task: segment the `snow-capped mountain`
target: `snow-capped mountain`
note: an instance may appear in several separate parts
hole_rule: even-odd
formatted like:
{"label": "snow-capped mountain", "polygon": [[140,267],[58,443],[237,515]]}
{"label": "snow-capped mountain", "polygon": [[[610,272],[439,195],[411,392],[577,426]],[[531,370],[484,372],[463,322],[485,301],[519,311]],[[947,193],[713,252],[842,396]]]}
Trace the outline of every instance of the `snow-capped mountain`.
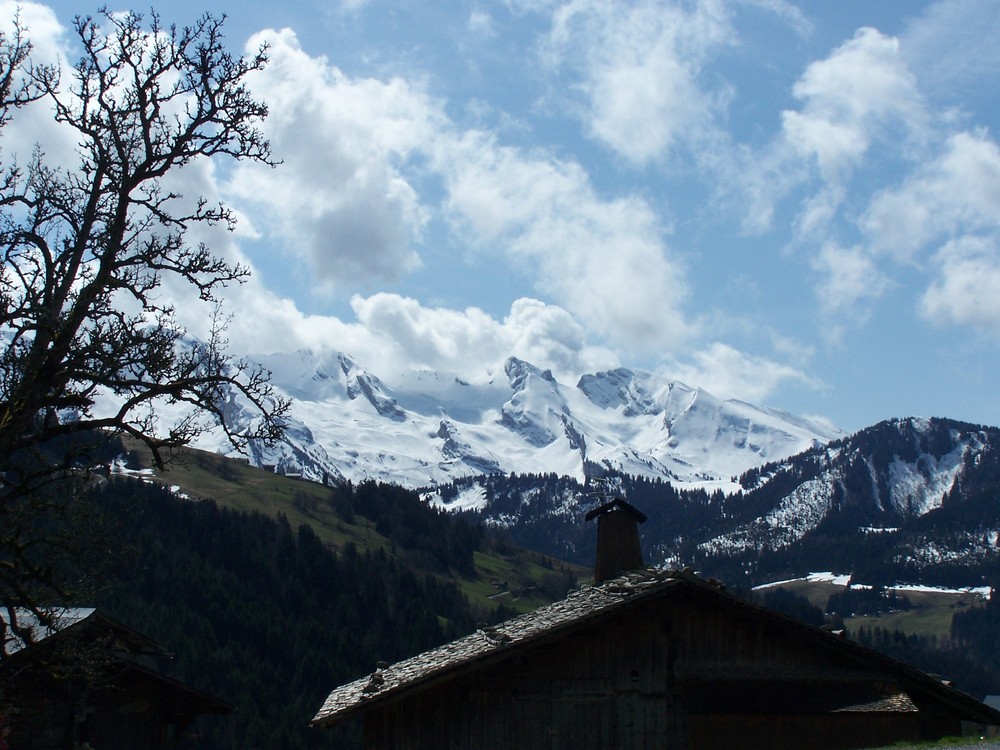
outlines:
{"label": "snow-capped mountain", "polygon": [[908,419],[884,421],[852,436],[785,461],[751,470],[742,480],[748,492],[741,498],[742,509],[732,512],[737,503],[727,503],[732,515],[688,544],[689,556],[699,564],[740,559],[747,569],[760,568],[769,558],[776,567],[796,559],[804,566],[821,564],[855,574],[860,579],[941,582],[995,580],[1000,571],[1000,430],[943,419]]}
{"label": "snow-capped mountain", "polygon": [[[823,569],[854,575],[858,582],[890,584],[899,581],[968,586],[1000,577],[1000,430],[943,419],[908,419],[886,421],[849,436],[791,457],[749,469],[741,476],[739,493],[707,492],[636,477],[620,477],[617,491],[649,517],[641,529],[646,561],[679,567],[688,566],[732,582],[749,579],[756,583]],[[481,522],[502,528],[519,544],[586,565],[592,561],[594,527],[583,520],[595,501],[575,479],[482,477],[465,479],[427,494],[431,501],[449,509],[474,511]]]}
{"label": "snow-capped mountain", "polygon": [[[826,446],[815,448],[791,459],[748,472],[742,480],[758,512],[728,532],[707,540],[700,546],[709,553],[721,549],[783,549],[816,532],[836,518],[850,518],[865,533],[892,533],[936,511],[942,511],[950,498],[953,513],[971,497],[980,502],[981,486],[993,487],[993,467],[998,460],[997,430],[941,419],[908,418],[886,421]],[[994,515],[1000,511],[1000,503],[995,503]]]}
{"label": "snow-capped mountain", "polygon": [[[503,527],[521,545],[586,564],[592,552],[585,479],[600,474],[617,476],[623,494],[650,518],[642,528],[648,562],[693,566],[729,580],[832,568],[863,573],[874,568],[909,582],[958,570],[965,586],[972,571],[1000,568],[1000,431],[943,419],[899,419],[878,424],[848,437],[825,424],[737,401],[719,399],[704,391],[642,371],[622,369],[586,374],[571,385],[521,359],[509,358],[502,370],[472,381],[424,370],[384,379],[344,353],[327,356],[301,352],[264,358],[276,388],[294,400],[283,439],[272,446],[251,445],[251,463],[322,482],[373,479],[423,489],[427,500],[452,510],[473,510],[484,523]],[[217,433],[207,432],[197,446],[224,454],[229,447]],[[233,423],[252,418],[235,396],[223,406]]]}
{"label": "snow-capped mountain", "polygon": [[[473,383],[440,372],[418,371],[399,376],[391,385],[344,353],[325,357],[302,351],[260,358],[272,373],[272,384],[294,400],[284,440],[270,447],[252,445],[252,463],[316,480],[371,478],[416,487],[438,485],[463,476],[496,473],[553,473],[583,479],[587,464],[631,475],[665,478],[679,485],[736,489],[735,478],[750,468],[780,459],[842,436],[829,425],[737,401],[719,399],[702,390],[644,372],[622,369],[585,375],[574,385],[558,382],[551,372],[515,358],[508,359],[502,372]],[[198,446],[224,453],[227,447],[215,434],[204,436]],[[231,414],[239,419],[239,403],[232,403]]]}

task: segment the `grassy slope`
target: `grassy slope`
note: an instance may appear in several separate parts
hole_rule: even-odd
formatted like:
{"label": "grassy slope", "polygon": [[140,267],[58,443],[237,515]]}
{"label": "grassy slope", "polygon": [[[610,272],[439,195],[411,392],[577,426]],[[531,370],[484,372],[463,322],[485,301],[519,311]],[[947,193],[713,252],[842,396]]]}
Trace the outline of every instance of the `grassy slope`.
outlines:
{"label": "grassy slope", "polygon": [[[377,532],[371,522],[358,514],[353,523],[347,523],[335,513],[327,501],[329,489],[309,481],[281,476],[252,467],[241,461],[194,449],[185,449],[177,452],[164,472],[157,472],[153,479],[168,486],[178,487],[180,492],[194,499],[211,499],[220,506],[274,516],[284,513],[293,527],[308,524],[325,543],[338,550],[352,542],[359,549],[383,549],[392,554],[397,554],[388,540]],[[477,611],[488,612],[501,603],[519,612],[529,611],[564,594],[557,583],[568,573],[578,580],[590,577],[590,571],[567,563],[555,562],[538,553],[506,546],[503,553],[493,550],[475,553],[476,576],[472,578],[456,576],[455,581]],[[128,448],[135,451],[144,467],[149,465],[148,454],[137,444],[127,443]]]}
{"label": "grassy slope", "polygon": [[[852,632],[861,627],[879,627],[892,631],[897,629],[907,634],[926,636],[936,635],[940,639],[949,639],[952,616],[958,611],[970,606],[979,606],[982,602],[974,595],[945,592],[923,592],[903,591],[904,595],[910,600],[912,607],[909,611],[889,612],[880,615],[846,618],[845,625]],[[831,583],[810,581],[793,581],[782,586],[806,598],[814,605],[824,609],[830,594],[842,592],[844,588]]]}

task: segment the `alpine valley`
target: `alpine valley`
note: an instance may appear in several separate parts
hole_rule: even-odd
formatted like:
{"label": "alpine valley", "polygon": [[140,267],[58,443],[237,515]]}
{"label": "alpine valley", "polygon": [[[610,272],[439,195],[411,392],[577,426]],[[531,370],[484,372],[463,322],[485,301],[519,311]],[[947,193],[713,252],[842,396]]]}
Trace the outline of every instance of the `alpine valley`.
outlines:
{"label": "alpine valley", "polygon": [[[695,568],[730,582],[756,583],[828,569],[885,584],[900,581],[970,586],[1000,578],[1000,430],[942,419],[906,418],[880,423],[849,437],[825,422],[713,396],[703,390],[645,372],[621,369],[584,375],[573,385],[558,382],[551,374],[515,357],[474,383],[431,370],[406,373],[389,384],[346,354],[319,356],[305,351],[263,358],[277,388],[294,400],[284,440],[272,446],[251,446],[251,464],[329,484],[375,480],[419,490],[428,502],[505,531],[518,544],[585,565],[591,562],[594,530],[583,519],[597,500],[591,480],[601,478],[650,518],[642,527],[646,561]],[[224,453],[222,442],[208,434],[199,447]],[[240,404],[233,400],[227,407],[240,419]]]}
{"label": "alpine valley", "polygon": [[[239,707],[231,723],[207,727],[192,747],[329,747],[331,738],[306,729],[306,721],[333,685],[353,680],[383,659],[401,658],[563,596],[567,589],[590,580],[597,530],[584,516],[610,493],[625,499],[649,518],[641,528],[646,562],[692,568],[759,602],[818,625],[842,627],[857,641],[954,680],[960,688],[978,696],[1000,691],[997,643],[1000,597],[980,598],[1000,580],[1000,430],[939,419],[898,419],[847,436],[820,422],[715,397],[699,389],[624,369],[585,375],[571,386],[519,359],[474,383],[427,371],[385,381],[345,354],[323,357],[304,353],[266,358],[276,387],[294,400],[283,442],[250,448],[249,465],[220,455],[224,442],[213,432],[158,477],[136,444],[109,444],[107,458],[119,475],[97,485],[114,538],[129,555],[115,566],[97,606],[177,650],[176,676],[201,690],[228,697]],[[358,727],[346,727],[336,746],[359,747]],[[235,420],[248,418],[237,398],[224,403]],[[829,585],[809,573],[836,572]],[[962,592],[925,591],[928,586],[945,586]]]}

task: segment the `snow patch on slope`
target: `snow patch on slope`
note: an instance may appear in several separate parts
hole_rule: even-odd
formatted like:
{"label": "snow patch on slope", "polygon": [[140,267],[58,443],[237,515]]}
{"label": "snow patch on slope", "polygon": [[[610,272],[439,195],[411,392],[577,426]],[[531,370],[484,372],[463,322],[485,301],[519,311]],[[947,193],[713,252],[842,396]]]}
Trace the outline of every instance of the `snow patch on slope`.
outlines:
{"label": "snow patch on slope", "polygon": [[488,498],[485,488],[476,482],[471,485],[460,489],[455,497],[445,500],[439,492],[427,493],[422,498],[432,506],[452,512],[477,511],[482,509],[486,506]]}
{"label": "snow patch on slope", "polygon": [[781,501],[776,508],[735,532],[717,537],[698,546],[701,550],[713,553],[730,553],[763,548],[774,550],[793,544],[818,525],[830,511],[835,493],[835,486],[828,478],[822,477],[802,483]]}
{"label": "snow patch on slope", "polygon": [[890,493],[889,501],[893,509],[902,514],[911,515],[923,515],[941,505],[944,497],[952,488],[963,467],[963,461],[969,449],[968,443],[962,443],[949,453],[939,459],[929,454],[922,454],[915,463],[904,462],[896,456],[889,467]]}

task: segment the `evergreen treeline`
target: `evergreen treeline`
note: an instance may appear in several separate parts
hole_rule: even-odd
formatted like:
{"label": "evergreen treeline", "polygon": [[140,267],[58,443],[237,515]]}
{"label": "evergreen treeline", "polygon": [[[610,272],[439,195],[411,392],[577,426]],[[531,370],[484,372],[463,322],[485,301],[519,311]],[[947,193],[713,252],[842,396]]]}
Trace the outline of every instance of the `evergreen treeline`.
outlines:
{"label": "evergreen treeline", "polygon": [[981,661],[975,654],[955,643],[941,642],[937,637],[903,633],[899,629],[891,630],[875,626],[851,631],[850,636],[856,641],[898,660],[912,665],[928,673],[952,681],[955,687],[979,699],[1000,691],[1000,672],[995,655],[988,661]]}
{"label": "evergreen treeline", "polygon": [[759,605],[788,615],[813,626],[820,627],[827,623],[823,610],[810,603],[808,599],[786,589],[777,587],[765,589],[753,595],[752,600]]}
{"label": "evergreen treeline", "polygon": [[[953,681],[956,687],[980,699],[986,695],[1000,692],[1000,606],[995,595],[986,607],[970,608],[954,615],[951,640],[906,633],[877,626],[860,628],[847,632],[848,636],[859,643],[924,671]],[[775,588],[753,593],[751,599],[756,603],[816,626],[828,625],[843,628],[843,618],[840,612],[828,608],[826,613],[803,596],[781,588]],[[846,599],[849,603],[857,601],[863,606],[876,606],[889,600],[884,593],[871,588],[868,596],[856,600]]]}
{"label": "evergreen treeline", "polygon": [[826,612],[843,617],[867,615],[878,615],[884,612],[902,611],[911,609],[911,603],[907,595],[901,595],[892,590],[888,591],[882,586],[854,587],[848,588],[841,592],[830,595],[826,607]]}
{"label": "evergreen treeline", "polygon": [[[738,479],[744,491],[733,494],[678,489],[662,479],[621,476],[590,464],[590,475],[611,478],[620,494],[649,517],[640,530],[646,562],[692,567],[703,574],[725,580],[729,586],[748,586],[824,570],[851,573],[855,583],[886,586],[899,582],[951,587],[977,585],[1000,578],[1000,543],[995,535],[1000,516],[1000,447],[995,429],[936,418],[919,424],[910,419],[884,422],[827,446],[818,447],[794,457],[749,470]],[[600,499],[585,496],[585,488],[573,479],[551,475],[516,474],[463,479],[441,493],[447,499],[468,483],[481,482],[488,505],[474,519],[502,525],[517,544],[587,566],[593,561],[595,529],[582,518]],[[801,538],[775,549],[772,526],[755,522],[777,508],[794,489],[826,475],[832,492],[821,501],[830,505],[824,519]],[[912,470],[930,477],[941,460],[947,465],[962,460],[957,480],[934,509],[917,516],[914,497],[887,502],[898,460],[912,462]],[[704,544],[736,530],[741,542],[732,546]],[[980,448],[956,453],[963,440]]]}
{"label": "evergreen treeline", "polygon": [[338,513],[347,520],[359,515],[373,521],[377,532],[410,553],[410,559],[417,567],[470,575],[474,574],[474,552],[482,548],[484,539],[482,527],[461,517],[452,517],[444,511],[432,509],[413,491],[399,486],[369,481],[355,486],[349,484],[332,490],[331,504]]}
{"label": "evergreen treeline", "polygon": [[953,615],[951,633],[953,641],[967,653],[969,657],[993,673],[995,677],[992,693],[1000,693],[1000,594],[995,587],[986,606],[966,609]]}
{"label": "evergreen treeline", "polygon": [[[596,523],[584,523],[584,516],[606,498],[585,494],[585,488],[574,478],[549,474],[516,474],[461,478],[439,490],[444,501],[454,498],[460,490],[474,483],[481,484],[489,501],[486,512],[471,511],[464,514],[475,524],[498,518],[504,519],[504,528],[517,545],[587,567],[593,565],[596,543]],[[648,515],[648,520],[640,529],[647,562],[655,562],[689,543],[693,547],[699,539],[698,534],[739,505],[739,498],[726,497],[720,490],[710,494],[701,489],[679,490],[662,478],[637,477],[613,474],[612,478],[619,487],[612,494],[623,497]],[[645,540],[671,539],[669,544],[654,544]],[[568,503],[573,499],[579,499],[579,505]],[[554,507],[560,507],[560,512],[553,512]]]}
{"label": "evergreen treeline", "polygon": [[[180,500],[159,486],[115,479],[101,488],[99,500],[109,517],[118,518],[125,562],[111,572],[98,606],[110,616],[160,641],[177,654],[168,672],[191,686],[230,701],[237,709],[232,717],[204,719],[186,746],[192,748],[276,749],[337,746],[328,733],[306,726],[331,689],[374,670],[376,661],[401,659],[470,631],[475,626],[469,603],[454,584],[427,572],[419,573],[384,551],[362,552],[349,545],[338,555],[323,545],[309,526],[293,529],[285,519],[223,509],[213,503]],[[428,510],[424,517],[396,490],[374,484],[342,490],[338,501],[356,512],[367,506],[401,546],[415,534],[441,535],[427,549],[442,547],[463,558],[477,532],[458,524],[454,538],[440,525],[449,520]],[[357,745],[358,727],[347,727],[338,737],[347,746]]]}

